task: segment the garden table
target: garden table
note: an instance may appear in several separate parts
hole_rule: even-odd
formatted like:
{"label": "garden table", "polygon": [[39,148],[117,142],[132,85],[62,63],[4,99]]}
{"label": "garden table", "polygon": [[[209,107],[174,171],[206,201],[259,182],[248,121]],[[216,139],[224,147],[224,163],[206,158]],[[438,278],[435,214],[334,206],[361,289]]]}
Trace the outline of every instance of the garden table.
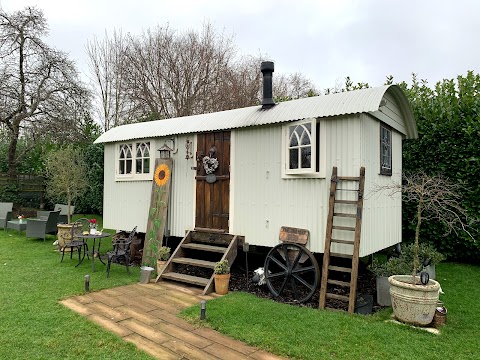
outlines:
{"label": "garden table", "polygon": [[20,233],[24,230],[26,230],[27,225],[27,222],[25,219],[21,221],[19,220],[11,220],[7,222],[7,229],[13,229],[18,231],[20,235]]}
{"label": "garden table", "polygon": [[[98,258],[105,266],[105,264],[103,261],[100,256],[100,251],[101,239],[104,238],[111,236],[111,234],[102,232],[102,233],[94,234],[90,234],[82,235],[84,234],[75,235],[79,238],[84,239],[87,241],[90,239],[93,239],[93,246],[92,251],[88,253],[92,257],[91,262],[92,260],[92,272],[96,271],[95,270],[94,263],[95,254]],[[97,238],[99,240],[97,250],[95,250],[96,242]],[[77,266],[81,263],[82,263],[85,256],[85,252],[82,258]]]}

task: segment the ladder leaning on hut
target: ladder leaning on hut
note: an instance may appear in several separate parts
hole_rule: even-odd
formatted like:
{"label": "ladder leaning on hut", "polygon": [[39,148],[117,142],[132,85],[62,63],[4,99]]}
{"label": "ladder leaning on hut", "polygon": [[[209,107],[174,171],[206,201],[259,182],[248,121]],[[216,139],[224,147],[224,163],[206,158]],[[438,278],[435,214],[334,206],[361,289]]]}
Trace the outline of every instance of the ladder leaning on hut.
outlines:
{"label": "ladder leaning on hut", "polygon": [[[360,239],[361,235],[363,204],[364,187],[365,181],[365,168],[361,167],[359,177],[343,177],[337,175],[337,167],[333,167],[331,181],[329,201],[329,211],[327,219],[326,228],[325,249],[323,259],[323,264],[320,295],[319,306],[322,309],[326,308],[326,303],[327,299],[339,300],[344,302],[348,302],[348,312],[353,314],[355,306],[358,271]],[[353,254],[335,253],[331,252],[332,243],[337,244],[345,244],[353,247]],[[332,285],[349,288],[349,296],[342,295],[327,291],[329,285]],[[350,266],[335,266],[330,264],[331,257],[338,258],[351,259]],[[355,221],[355,226],[345,226],[333,225],[336,218],[350,219]],[[350,273],[350,281],[343,281],[332,279],[330,272],[339,273]],[[347,240],[332,238],[333,230],[344,233],[353,234],[353,239]],[[335,212],[335,204],[344,207],[356,207],[355,213]],[[356,191],[358,196],[355,200],[349,199],[341,199],[341,193]],[[350,189],[345,183],[358,183],[357,189]],[[346,187],[337,187],[340,184]]]}

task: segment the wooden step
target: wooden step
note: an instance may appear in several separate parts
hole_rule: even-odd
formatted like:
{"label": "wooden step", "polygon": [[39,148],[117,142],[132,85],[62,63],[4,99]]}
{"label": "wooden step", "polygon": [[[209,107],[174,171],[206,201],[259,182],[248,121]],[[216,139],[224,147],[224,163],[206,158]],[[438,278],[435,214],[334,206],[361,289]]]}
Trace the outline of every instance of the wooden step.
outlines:
{"label": "wooden step", "polygon": [[356,205],[357,203],[357,201],[355,200],[335,200],[335,203],[341,204],[345,204]]}
{"label": "wooden step", "polygon": [[341,286],[346,287],[350,287],[350,283],[348,282],[340,281],[338,280],[328,279],[327,282],[329,284]]}
{"label": "wooden step", "polygon": [[356,214],[339,213],[338,213],[334,213],[334,216],[343,217],[352,218],[356,218]]}
{"label": "wooden step", "polygon": [[346,302],[349,302],[349,297],[347,296],[341,295],[330,293],[326,293],[326,297],[329,299],[334,299]]}
{"label": "wooden step", "polygon": [[351,231],[355,231],[355,227],[351,227],[339,226],[332,226],[332,229],[338,230]]}
{"label": "wooden step", "polygon": [[192,284],[205,287],[209,282],[208,278],[199,277],[183,274],[172,272],[168,272],[170,273],[163,273],[162,275],[162,279],[166,279]]}
{"label": "wooden step", "polygon": [[182,244],[182,248],[204,251],[208,252],[225,253],[225,252],[227,248],[218,246],[204,244],[196,243],[188,243],[186,244]]}
{"label": "wooden step", "polygon": [[345,244],[349,245],[353,245],[353,240],[347,240],[333,239],[332,237],[331,242],[334,243]]}
{"label": "wooden step", "polygon": [[338,181],[339,180],[348,181],[359,181],[360,179],[359,177],[355,177],[341,176],[337,176]]}
{"label": "wooden step", "polygon": [[328,269],[331,270],[340,272],[351,273],[352,271],[352,269],[350,268],[335,266],[329,265]]}
{"label": "wooden step", "polygon": [[181,257],[176,258],[172,259],[172,262],[182,264],[196,266],[206,268],[213,269],[215,265],[215,262],[208,261],[197,259]]}
{"label": "wooden step", "polygon": [[332,257],[345,258],[352,259],[353,255],[348,254],[334,253],[330,253],[331,258]]}

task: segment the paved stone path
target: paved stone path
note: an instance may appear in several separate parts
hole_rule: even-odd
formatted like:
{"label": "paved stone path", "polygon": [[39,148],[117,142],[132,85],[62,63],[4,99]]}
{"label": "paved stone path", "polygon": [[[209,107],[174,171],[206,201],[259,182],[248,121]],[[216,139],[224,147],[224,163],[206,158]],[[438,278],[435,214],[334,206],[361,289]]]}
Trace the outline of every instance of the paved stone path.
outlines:
{"label": "paved stone path", "polygon": [[280,360],[281,358],[259,349],[227,337],[209,328],[195,326],[177,317],[176,314],[184,308],[197,304],[203,299],[207,300],[215,298],[215,294],[203,296],[198,288],[182,286],[167,282],[128,285],[77,296],[61,301],[63,305],[99,324],[108,330],[120,336],[126,341],[132,342],[139,348],[158,359],[166,360],[173,359],[223,359],[234,360],[239,359]]}

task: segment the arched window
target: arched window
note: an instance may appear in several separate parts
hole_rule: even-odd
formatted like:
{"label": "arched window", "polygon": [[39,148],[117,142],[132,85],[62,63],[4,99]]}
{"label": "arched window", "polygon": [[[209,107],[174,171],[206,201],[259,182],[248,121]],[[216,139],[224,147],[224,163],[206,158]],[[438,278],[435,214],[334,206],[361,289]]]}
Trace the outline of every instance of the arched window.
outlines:
{"label": "arched window", "polygon": [[136,174],[146,174],[150,172],[150,143],[148,142],[144,142],[140,143],[136,143],[136,150],[137,148],[136,157]]}
{"label": "arched window", "polygon": [[119,174],[131,174],[132,172],[132,144],[121,144],[119,150]]}
{"label": "arched window", "polygon": [[151,180],[152,176],[151,176],[153,161],[151,158],[151,141],[141,141],[143,142],[127,143],[118,144],[116,178],[116,180],[124,181],[139,180]]}
{"label": "arched window", "polygon": [[310,120],[297,122],[286,126],[286,139],[285,174],[311,174],[317,172],[317,160],[318,154],[317,133],[319,129],[316,119],[308,119]]}

